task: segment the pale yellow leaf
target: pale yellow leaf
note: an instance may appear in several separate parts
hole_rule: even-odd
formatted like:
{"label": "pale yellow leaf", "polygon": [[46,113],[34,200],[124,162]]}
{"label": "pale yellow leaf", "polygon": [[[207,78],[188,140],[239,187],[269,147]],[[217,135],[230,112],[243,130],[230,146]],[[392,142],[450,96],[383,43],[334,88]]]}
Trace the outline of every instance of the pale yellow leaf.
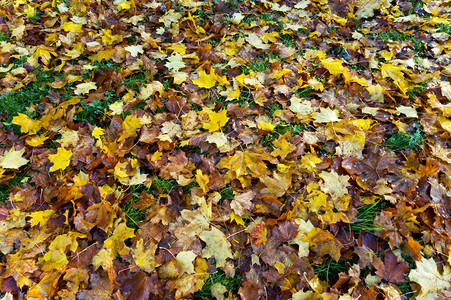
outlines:
{"label": "pale yellow leaf", "polygon": [[25,151],[25,147],[17,151],[13,148],[10,149],[4,152],[3,156],[0,157],[0,167],[7,169],[18,169],[22,166],[28,163],[28,160],[22,157]]}

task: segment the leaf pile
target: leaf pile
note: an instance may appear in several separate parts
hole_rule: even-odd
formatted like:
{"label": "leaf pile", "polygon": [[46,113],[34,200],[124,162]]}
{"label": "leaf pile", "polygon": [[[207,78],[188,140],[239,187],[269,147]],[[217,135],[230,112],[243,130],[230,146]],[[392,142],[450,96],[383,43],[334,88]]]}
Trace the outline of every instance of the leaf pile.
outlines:
{"label": "leaf pile", "polygon": [[1,201],[0,215],[1,287],[7,298],[50,299],[179,299],[183,298],[250,299],[441,299],[451,297],[450,237],[451,215],[451,84],[450,1],[379,1],[371,0],[233,1],[37,0],[0,0],[0,173]]}

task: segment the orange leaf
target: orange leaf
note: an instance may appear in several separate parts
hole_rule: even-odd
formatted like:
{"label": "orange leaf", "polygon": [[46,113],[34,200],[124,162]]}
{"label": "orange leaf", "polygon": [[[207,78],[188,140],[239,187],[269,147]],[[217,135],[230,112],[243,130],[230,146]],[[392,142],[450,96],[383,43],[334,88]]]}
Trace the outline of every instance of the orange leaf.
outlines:
{"label": "orange leaf", "polygon": [[409,236],[404,244],[404,250],[416,261],[420,261],[422,260],[422,256],[421,251],[424,247],[418,242],[413,239],[413,238]]}
{"label": "orange leaf", "polygon": [[262,224],[257,224],[255,230],[251,232],[250,236],[255,239],[254,243],[256,246],[265,245],[265,244],[267,240],[267,228]]}

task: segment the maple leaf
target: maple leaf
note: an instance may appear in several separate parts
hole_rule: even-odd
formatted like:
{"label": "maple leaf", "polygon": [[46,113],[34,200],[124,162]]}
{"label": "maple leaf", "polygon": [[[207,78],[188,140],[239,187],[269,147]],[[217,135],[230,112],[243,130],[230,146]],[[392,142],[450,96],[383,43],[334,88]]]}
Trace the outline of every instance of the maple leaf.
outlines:
{"label": "maple leaf", "polygon": [[424,258],[420,261],[416,261],[416,269],[411,270],[409,274],[410,280],[420,285],[421,291],[417,297],[417,299],[437,299],[437,292],[451,287],[451,270],[446,264],[443,268],[443,272],[440,273],[437,268],[437,265],[432,257],[428,259]]}
{"label": "maple leaf", "polygon": [[240,216],[244,216],[246,213],[252,209],[254,205],[251,201],[255,197],[255,193],[252,191],[248,191],[248,192],[236,195],[230,204],[231,209],[232,208],[236,215]]}
{"label": "maple leaf", "polygon": [[67,168],[70,164],[70,161],[72,156],[72,152],[71,150],[67,150],[61,147],[57,149],[57,153],[55,154],[51,154],[49,155],[49,159],[53,164],[49,171],[53,172],[57,170],[63,170]]}
{"label": "maple leaf", "polygon": [[40,211],[34,212],[29,215],[31,217],[30,224],[32,226],[34,226],[40,224],[41,227],[45,225],[48,221],[50,217],[54,212],[53,210],[46,210],[44,211]]}
{"label": "maple leaf", "polygon": [[134,45],[132,46],[128,46],[124,48],[125,50],[131,54],[131,56],[136,57],[140,54],[144,53],[144,49],[143,49],[142,45]]}
{"label": "maple leaf", "polygon": [[405,251],[407,251],[412,258],[417,261],[421,261],[422,259],[421,251],[424,247],[418,242],[413,239],[413,238],[409,236],[403,246],[404,246]]}
{"label": "maple leaf", "polygon": [[254,32],[250,32],[245,38],[248,43],[256,48],[261,49],[268,49],[269,47],[269,45],[264,43],[263,42]]}
{"label": "maple leaf", "polygon": [[96,90],[97,88],[96,83],[92,82],[85,82],[87,83],[82,83],[77,85],[75,91],[73,92],[77,95],[81,95],[89,93],[90,90]]}
{"label": "maple leaf", "polygon": [[179,72],[180,67],[181,68],[183,68],[187,65],[183,62],[182,57],[179,53],[175,53],[177,54],[172,55],[166,59],[168,61],[165,65],[167,68],[175,72]]}
{"label": "maple leaf", "polygon": [[14,124],[21,126],[21,132],[26,133],[32,134],[36,134],[41,128],[42,126],[40,121],[38,120],[34,120],[27,116],[27,115],[20,113],[18,113],[18,116],[13,117],[13,119],[11,123]]}
{"label": "maple leaf", "polygon": [[223,232],[216,228],[217,227],[212,227],[210,231],[203,231],[199,236],[207,245],[202,251],[202,257],[207,258],[214,257],[216,261],[216,266],[219,268],[225,267],[226,259],[234,257],[230,248],[230,244]]}
{"label": "maple leaf", "polygon": [[321,185],[321,189],[325,192],[331,195],[333,200],[337,200],[338,198],[348,194],[347,186],[349,186],[349,182],[350,177],[346,175],[338,175],[333,169],[331,172],[327,172],[323,171],[319,175],[324,181],[324,185]]}
{"label": "maple leaf", "polygon": [[210,89],[210,88],[214,87],[217,81],[217,76],[213,68],[210,68],[210,71],[208,75],[202,68],[198,72],[199,76],[197,79],[193,79],[192,82],[199,87],[202,88]]}
{"label": "maple leaf", "polygon": [[137,241],[135,246],[132,250],[132,255],[136,265],[146,272],[150,273],[154,271],[158,264],[155,260],[155,252],[157,248],[157,244],[151,242],[144,246],[143,238]]}
{"label": "maple leaf", "polygon": [[313,228],[303,236],[302,236],[301,240],[309,243],[311,248],[316,252],[318,257],[321,257],[328,254],[337,262],[340,258],[341,254],[340,252],[343,246],[332,234],[319,228]]}
{"label": "maple leaf", "polygon": [[0,167],[8,169],[18,169],[24,165],[28,163],[29,160],[22,157],[25,151],[25,147],[17,151],[12,148],[4,152],[3,156],[0,157]]}
{"label": "maple leaf", "polygon": [[404,261],[398,262],[397,257],[391,252],[385,254],[384,259],[384,263],[380,258],[376,256],[374,257],[373,266],[377,269],[376,274],[381,277],[381,278],[390,282],[396,283],[405,282],[405,275],[409,268],[408,263]]}
{"label": "maple leaf", "polygon": [[239,179],[243,186],[244,187],[248,185],[248,181],[243,177],[246,175],[251,175],[258,178],[267,173],[267,167],[263,160],[271,160],[271,157],[257,153],[249,151],[241,152],[243,151],[237,151],[234,156],[222,158],[218,165],[220,169],[227,168],[229,169],[225,177],[226,181],[227,180]]}
{"label": "maple leaf", "polygon": [[150,97],[154,95],[156,92],[163,93],[164,89],[164,87],[162,83],[158,81],[154,81],[150,83],[141,88],[140,93],[138,97],[141,100],[146,100]]}
{"label": "maple leaf", "polygon": [[322,108],[321,107],[320,112],[315,112],[313,118],[314,118],[316,122],[323,123],[335,122],[340,121],[339,116],[338,118],[338,113],[336,110],[332,110],[329,108]]}
{"label": "maple leaf", "polygon": [[250,236],[255,239],[254,242],[254,243],[256,246],[265,245],[265,244],[267,240],[267,227],[262,224],[256,224],[256,228],[250,233]]}
{"label": "maple leaf", "polygon": [[208,122],[203,122],[202,124],[204,129],[207,129],[210,133],[218,130],[224,126],[228,121],[230,119],[227,115],[227,110],[225,109],[220,110],[219,112],[215,112],[207,108],[203,110],[208,114],[210,121]]}
{"label": "maple leaf", "polygon": [[186,273],[191,274],[195,273],[193,263],[195,259],[198,256],[192,251],[183,251],[178,253],[176,257],[177,263],[178,266],[180,270],[180,274]]}
{"label": "maple leaf", "polygon": [[325,59],[321,61],[321,62],[326,69],[328,69],[329,72],[334,75],[343,74],[346,68],[342,65],[342,61],[339,59]]}
{"label": "maple leaf", "polygon": [[135,236],[134,231],[132,228],[127,227],[125,222],[118,224],[114,230],[112,235],[107,239],[105,240],[104,244],[104,248],[111,250],[113,257],[117,254],[122,255],[128,254],[129,249],[124,243],[126,239],[131,238]]}

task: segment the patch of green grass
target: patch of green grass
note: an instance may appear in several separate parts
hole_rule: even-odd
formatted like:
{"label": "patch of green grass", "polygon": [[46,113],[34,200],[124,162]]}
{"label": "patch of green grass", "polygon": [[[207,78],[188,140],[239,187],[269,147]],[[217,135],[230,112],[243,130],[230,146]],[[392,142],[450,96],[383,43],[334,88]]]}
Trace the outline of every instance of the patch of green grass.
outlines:
{"label": "patch of green grass", "polygon": [[245,16],[241,22],[245,24],[250,25],[254,20],[255,22],[255,20],[254,16],[250,15],[246,15],[248,16]]}
{"label": "patch of green grass", "polygon": [[249,70],[251,70],[257,72],[262,72],[269,68],[269,62],[266,60],[256,60],[248,65]]}
{"label": "patch of green grass", "polygon": [[307,125],[303,124],[292,123],[288,124],[286,122],[282,121],[272,130],[265,135],[264,135],[260,142],[262,146],[271,148],[273,150],[275,149],[274,145],[271,143],[275,140],[279,138],[279,136],[284,134],[288,132],[291,132],[291,136],[297,135],[301,133],[303,131],[307,129]]}
{"label": "patch of green grass", "polygon": [[196,182],[191,182],[191,183],[185,186],[183,186],[182,190],[184,195],[186,195],[190,194],[192,189],[195,187],[199,187],[198,183]]}
{"label": "patch of green grass", "polygon": [[281,109],[281,107],[279,103],[273,103],[269,105],[269,110],[268,114],[272,117],[276,111]]}
{"label": "patch of green grass", "polygon": [[294,41],[295,39],[295,37],[291,34],[280,34],[281,41],[284,45],[292,48],[297,49],[297,47]]}
{"label": "patch of green grass", "polygon": [[425,50],[425,48],[424,44],[413,36],[413,35],[397,31],[398,30],[390,30],[390,31],[383,33],[380,34],[379,37],[382,41],[408,41],[412,44],[413,50],[415,54],[419,54]]}
{"label": "patch of green grass", "polygon": [[318,278],[323,281],[327,281],[331,285],[337,281],[339,277],[339,273],[347,272],[351,265],[359,260],[356,254],[352,259],[348,260],[340,260],[336,261],[331,258],[327,258],[323,263],[319,264],[312,264],[315,275],[318,275]]}
{"label": "patch of green grass", "polygon": [[131,228],[137,229],[139,228],[139,224],[145,219],[146,215],[145,213],[140,210],[133,207],[132,205],[137,202],[139,201],[139,193],[133,193],[132,200],[131,200],[124,204],[123,211],[124,212],[126,219],[126,225]]}
{"label": "patch of green grass", "polygon": [[220,190],[219,189],[220,196],[221,194],[221,199],[233,200],[235,196],[233,192],[233,189],[229,187],[225,187]]}
{"label": "patch of green grass", "polygon": [[82,101],[80,101],[81,106],[81,110],[78,111],[76,115],[74,115],[73,120],[79,122],[86,122],[92,125],[100,125],[103,117],[108,107],[111,103],[96,100],[90,104],[86,104]]}
{"label": "patch of green grass", "polygon": [[256,57],[261,60],[268,60],[268,62],[275,61],[273,60],[277,60],[281,62],[285,61],[278,55],[274,53],[265,53]]}
{"label": "patch of green grass", "polygon": [[140,86],[144,85],[147,82],[148,78],[148,77],[145,72],[141,71],[141,72],[136,73],[124,78],[123,79],[124,84],[126,87],[135,91],[139,91]]}
{"label": "patch of green grass", "polygon": [[411,283],[407,282],[404,282],[400,283],[395,283],[395,284],[400,290],[402,295],[406,297],[406,299],[411,299],[409,298],[413,297],[416,292],[412,288]]}
{"label": "patch of green grass", "polygon": [[4,32],[0,32],[0,42],[3,41],[9,41],[11,38],[12,37],[8,34]]}
{"label": "patch of green grass", "polygon": [[308,87],[301,88],[296,90],[296,95],[300,98],[311,98],[313,96],[312,91],[312,87],[310,86],[306,86]]}
{"label": "patch of green grass", "polygon": [[441,33],[446,33],[450,35],[451,35],[451,25],[447,24],[439,23],[441,24],[437,24],[438,32]]}
{"label": "patch of green grass", "polygon": [[424,138],[422,131],[418,128],[416,128],[415,132],[411,133],[407,133],[399,132],[390,136],[390,137],[383,142],[383,145],[395,151],[403,150],[404,149],[419,150],[423,144]]}
{"label": "patch of green grass", "polygon": [[374,232],[383,229],[373,224],[375,219],[381,212],[385,207],[387,203],[383,200],[379,200],[374,203],[375,204],[365,205],[358,208],[357,221],[349,225],[350,230],[357,234],[361,231],[366,232]]}
{"label": "patch of green grass", "polygon": [[[193,297],[194,300],[215,299],[211,294],[211,288],[214,284],[219,283],[223,285],[223,286],[227,288],[227,293],[230,292],[234,295],[237,294],[240,286],[240,282],[243,276],[236,274],[234,278],[228,277],[222,270],[218,270],[214,273],[212,273],[204,284],[201,290],[195,293]],[[224,295],[227,296],[227,294]]]}
{"label": "patch of green grass", "polygon": [[120,65],[112,60],[104,60],[106,59],[99,61],[95,61],[90,64],[100,70],[118,70],[120,69]]}
{"label": "patch of green grass", "polygon": [[52,89],[50,85],[55,79],[55,73],[41,70],[35,68],[34,73],[36,76],[36,81],[31,82],[27,85],[15,91],[10,92],[4,95],[0,96],[0,116],[4,123],[10,123],[13,117],[17,115],[20,112],[26,114],[26,109],[32,104],[38,104],[41,100],[41,98],[46,97]]}
{"label": "patch of green grass", "polygon": [[409,88],[407,92],[407,96],[408,95],[410,100],[413,101],[422,93],[426,92],[428,89],[428,83],[426,82],[422,82],[412,88]]}
{"label": "patch of green grass", "polygon": [[253,105],[255,103],[254,102],[251,89],[247,88],[243,88],[239,91],[241,92],[239,97],[238,99],[234,99],[230,101],[226,101],[229,103],[236,103],[241,107],[249,107]]}
{"label": "patch of green grass", "polygon": [[157,190],[166,194],[168,194],[172,189],[173,188],[178,185],[176,181],[173,179],[164,179],[157,177],[155,177],[152,187],[153,188]]}
{"label": "patch of green grass", "polygon": [[8,181],[9,182],[1,183],[0,186],[0,203],[4,203],[5,202],[9,199],[9,195],[12,189],[17,186],[22,186],[27,175],[27,170],[24,170],[24,171],[20,173],[13,178]]}
{"label": "patch of green grass", "polygon": [[274,128],[274,132],[279,133],[277,134],[282,135],[288,132],[290,132],[292,137],[293,136],[298,135],[302,132],[307,129],[308,126],[304,124],[290,123],[289,124],[284,121],[282,121]]}
{"label": "patch of green grass", "polygon": [[105,98],[102,100],[96,100],[89,104],[86,104],[82,101],[80,101],[81,106],[81,110],[73,117],[73,120],[80,122],[86,122],[92,125],[101,125],[103,117],[107,111],[109,106],[117,100],[118,100],[115,90],[107,90],[105,93]]}

